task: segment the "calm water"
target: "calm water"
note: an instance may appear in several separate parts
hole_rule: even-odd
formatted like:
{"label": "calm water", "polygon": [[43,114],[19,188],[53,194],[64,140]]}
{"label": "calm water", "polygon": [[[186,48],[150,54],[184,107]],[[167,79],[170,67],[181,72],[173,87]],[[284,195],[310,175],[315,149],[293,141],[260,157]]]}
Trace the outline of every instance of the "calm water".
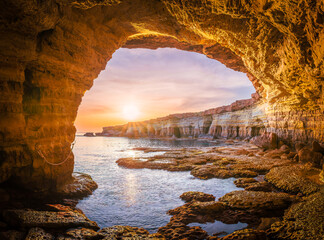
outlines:
{"label": "calm water", "polygon": [[[200,191],[211,194],[218,198],[231,191],[239,189],[233,184],[233,179],[219,179],[201,180],[193,178],[189,172],[170,172],[162,170],[138,169],[128,169],[120,167],[115,163],[118,158],[136,156],[152,156],[158,153],[151,153],[145,154],[140,151],[129,150],[135,147],[166,147],[170,148],[179,147],[186,147],[209,146],[210,143],[192,140],[172,141],[100,137],[89,137],[77,136],[75,146],[73,151],[75,155],[75,171],[83,172],[90,174],[100,187],[90,196],[80,201],[77,206],[92,220],[97,222],[100,227],[106,227],[116,225],[128,225],[138,227],[143,227],[151,232],[156,232],[158,228],[169,222],[170,216],[166,214],[167,211],[176,207],[183,205],[184,203],[179,197],[183,192],[190,191]],[[218,228],[226,228],[220,222]],[[235,228],[242,228],[242,225]]]}

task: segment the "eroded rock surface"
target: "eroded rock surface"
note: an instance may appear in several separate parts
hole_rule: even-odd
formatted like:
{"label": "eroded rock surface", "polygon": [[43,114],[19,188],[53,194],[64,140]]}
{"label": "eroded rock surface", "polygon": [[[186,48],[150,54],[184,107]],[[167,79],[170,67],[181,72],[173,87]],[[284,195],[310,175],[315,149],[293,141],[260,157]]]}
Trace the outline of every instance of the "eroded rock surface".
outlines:
{"label": "eroded rock surface", "polygon": [[303,202],[297,203],[291,206],[283,217],[283,221],[277,222],[271,226],[272,234],[275,238],[284,239],[294,239],[303,240],[301,239],[319,240],[323,239],[324,233],[323,220],[324,222],[324,196],[323,192],[318,192],[306,198]]}
{"label": "eroded rock surface", "polygon": [[265,179],[272,184],[278,188],[290,193],[294,193],[295,194],[300,193],[304,195],[308,195],[315,192],[319,191],[320,188],[318,184],[312,180],[312,176],[318,177],[320,170],[300,165],[294,165],[290,166],[274,167],[266,174]]}
{"label": "eroded rock surface", "polygon": [[62,229],[66,228],[79,227],[79,226],[94,229],[100,229],[95,222],[91,221],[83,214],[77,211],[74,211],[70,209],[67,211],[40,211],[24,209],[16,209],[14,210],[5,210],[3,213],[4,218],[9,224],[13,226],[28,227],[51,228]]}
{"label": "eroded rock surface", "polygon": [[[209,57],[220,61],[232,69],[246,73],[252,82],[264,105],[265,113],[262,118],[253,118],[253,113],[247,113],[248,118],[256,120],[247,131],[235,122],[227,124],[224,129],[220,129],[224,119],[205,118],[201,127],[194,129],[205,132],[207,126],[212,122],[210,129],[216,136],[225,134],[230,137],[236,137],[250,131],[254,133],[265,131],[276,133],[279,137],[291,142],[296,141],[309,142],[313,140],[324,142],[323,113],[323,61],[324,57],[323,42],[323,2],[303,0],[297,3],[289,1],[211,1],[199,1],[157,0],[147,1],[141,0],[107,1],[87,0],[67,1],[63,0],[33,1],[10,0],[1,2],[1,38],[0,42],[1,50],[1,89],[0,153],[2,161],[0,165],[0,183],[10,179],[17,184],[30,189],[54,189],[70,180],[73,169],[73,155],[70,148],[74,139],[75,129],[73,123],[84,92],[88,90],[115,50],[123,46],[148,48],[171,47],[202,53]],[[178,130],[173,127],[170,131],[177,135]],[[264,129],[259,123],[267,122]],[[241,104],[236,104],[232,109],[237,109]],[[184,127],[184,133],[189,129]]]}

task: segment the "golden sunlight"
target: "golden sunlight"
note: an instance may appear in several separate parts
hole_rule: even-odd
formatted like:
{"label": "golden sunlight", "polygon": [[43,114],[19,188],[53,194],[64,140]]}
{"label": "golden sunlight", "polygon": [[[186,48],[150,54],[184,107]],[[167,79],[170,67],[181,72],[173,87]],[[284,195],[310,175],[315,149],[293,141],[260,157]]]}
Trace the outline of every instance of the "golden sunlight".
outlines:
{"label": "golden sunlight", "polygon": [[127,105],[123,107],[123,115],[124,119],[128,120],[129,121],[133,121],[137,119],[140,114],[138,107],[135,105]]}

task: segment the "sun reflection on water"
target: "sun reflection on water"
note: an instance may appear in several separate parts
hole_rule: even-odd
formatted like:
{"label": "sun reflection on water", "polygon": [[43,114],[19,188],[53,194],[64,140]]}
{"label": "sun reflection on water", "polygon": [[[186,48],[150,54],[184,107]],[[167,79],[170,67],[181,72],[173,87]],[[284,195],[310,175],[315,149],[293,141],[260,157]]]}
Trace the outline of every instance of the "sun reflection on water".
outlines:
{"label": "sun reflection on water", "polygon": [[125,195],[127,202],[127,206],[129,207],[133,205],[137,202],[137,196],[139,192],[138,189],[137,180],[136,176],[132,173],[128,173],[125,177],[126,178],[125,185]]}

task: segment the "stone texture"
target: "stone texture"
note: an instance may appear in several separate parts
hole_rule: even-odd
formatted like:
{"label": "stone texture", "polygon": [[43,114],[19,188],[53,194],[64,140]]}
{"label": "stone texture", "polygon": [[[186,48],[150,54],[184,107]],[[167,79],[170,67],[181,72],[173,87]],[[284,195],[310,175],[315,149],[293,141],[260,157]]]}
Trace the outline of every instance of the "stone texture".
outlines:
{"label": "stone texture", "polygon": [[274,133],[265,133],[260,136],[257,136],[251,139],[251,143],[252,143],[261,148],[266,149],[276,149],[278,146],[278,136]]}
{"label": "stone texture", "polygon": [[92,194],[93,191],[98,188],[98,186],[96,182],[92,179],[90,175],[87,174],[74,172],[72,175],[72,180],[64,185],[62,187],[58,188],[57,193],[58,194],[64,197],[77,198],[81,198]]}
{"label": "stone texture", "polygon": [[317,169],[311,168],[303,166],[297,165],[289,166],[274,167],[265,175],[265,179],[276,187],[290,193],[296,194],[299,193],[303,195],[308,195],[315,192],[319,191],[320,187],[316,182],[312,181],[312,176],[317,176],[321,172]]}
{"label": "stone texture", "polygon": [[287,208],[290,204],[296,200],[294,196],[284,193],[265,192],[255,191],[234,191],[225,195],[218,200],[224,203],[232,208],[243,209],[252,209],[255,211],[270,211]]}
{"label": "stone texture", "polygon": [[26,240],[36,240],[34,239],[41,240],[53,240],[54,238],[54,236],[52,234],[48,233],[44,230],[41,228],[35,227],[37,228],[31,228],[28,233],[25,239]]}
{"label": "stone texture", "polygon": [[50,211],[43,211],[16,209],[18,210],[5,210],[3,214],[5,220],[11,225],[17,227],[17,226],[24,227],[29,227],[33,228],[34,227],[45,228],[60,229],[76,227],[83,227],[95,229],[100,229],[95,222],[91,221],[83,214],[77,211],[70,209],[67,211],[56,211],[58,212]]}
{"label": "stone texture", "polygon": [[204,193],[202,192],[185,192],[179,197],[186,202],[195,201],[205,202],[214,201],[215,199],[215,197],[213,195]]}
{"label": "stone texture", "polygon": [[[323,115],[324,106],[323,79],[324,73],[323,66],[324,52],[323,15],[324,1],[239,1],[225,0],[203,1],[157,0],[148,1],[140,0],[80,0],[72,1],[60,0],[38,1],[9,0],[0,2],[1,37],[0,42],[0,79],[0,116],[0,183],[10,179],[18,185],[35,190],[54,189],[71,180],[74,162],[70,147],[74,139],[75,129],[73,125],[79,104],[85,91],[90,89],[94,80],[105,66],[115,50],[123,46],[148,48],[171,47],[202,53],[209,57],[220,61],[229,67],[247,74],[265,105],[265,114],[267,121],[266,131],[275,133],[281,138],[290,141],[310,142],[317,139],[321,144],[324,140]],[[237,125],[232,126],[228,125],[225,134],[236,137]],[[200,128],[204,128],[213,119],[207,116]],[[171,125],[170,135],[178,135],[178,130]],[[220,134],[216,124],[214,133]]]}
{"label": "stone texture", "polygon": [[324,233],[323,220],[324,222],[324,195],[321,191],[317,193],[313,194],[307,198],[303,202],[297,203],[292,205],[285,214],[282,221],[274,223],[271,227],[272,232],[271,237],[279,239],[292,239],[301,240],[305,239],[314,240],[319,240],[323,239]]}
{"label": "stone texture", "polygon": [[245,229],[243,230],[239,230],[232,233],[220,239],[225,240],[266,240],[268,239],[265,232],[260,230],[249,229]]}

